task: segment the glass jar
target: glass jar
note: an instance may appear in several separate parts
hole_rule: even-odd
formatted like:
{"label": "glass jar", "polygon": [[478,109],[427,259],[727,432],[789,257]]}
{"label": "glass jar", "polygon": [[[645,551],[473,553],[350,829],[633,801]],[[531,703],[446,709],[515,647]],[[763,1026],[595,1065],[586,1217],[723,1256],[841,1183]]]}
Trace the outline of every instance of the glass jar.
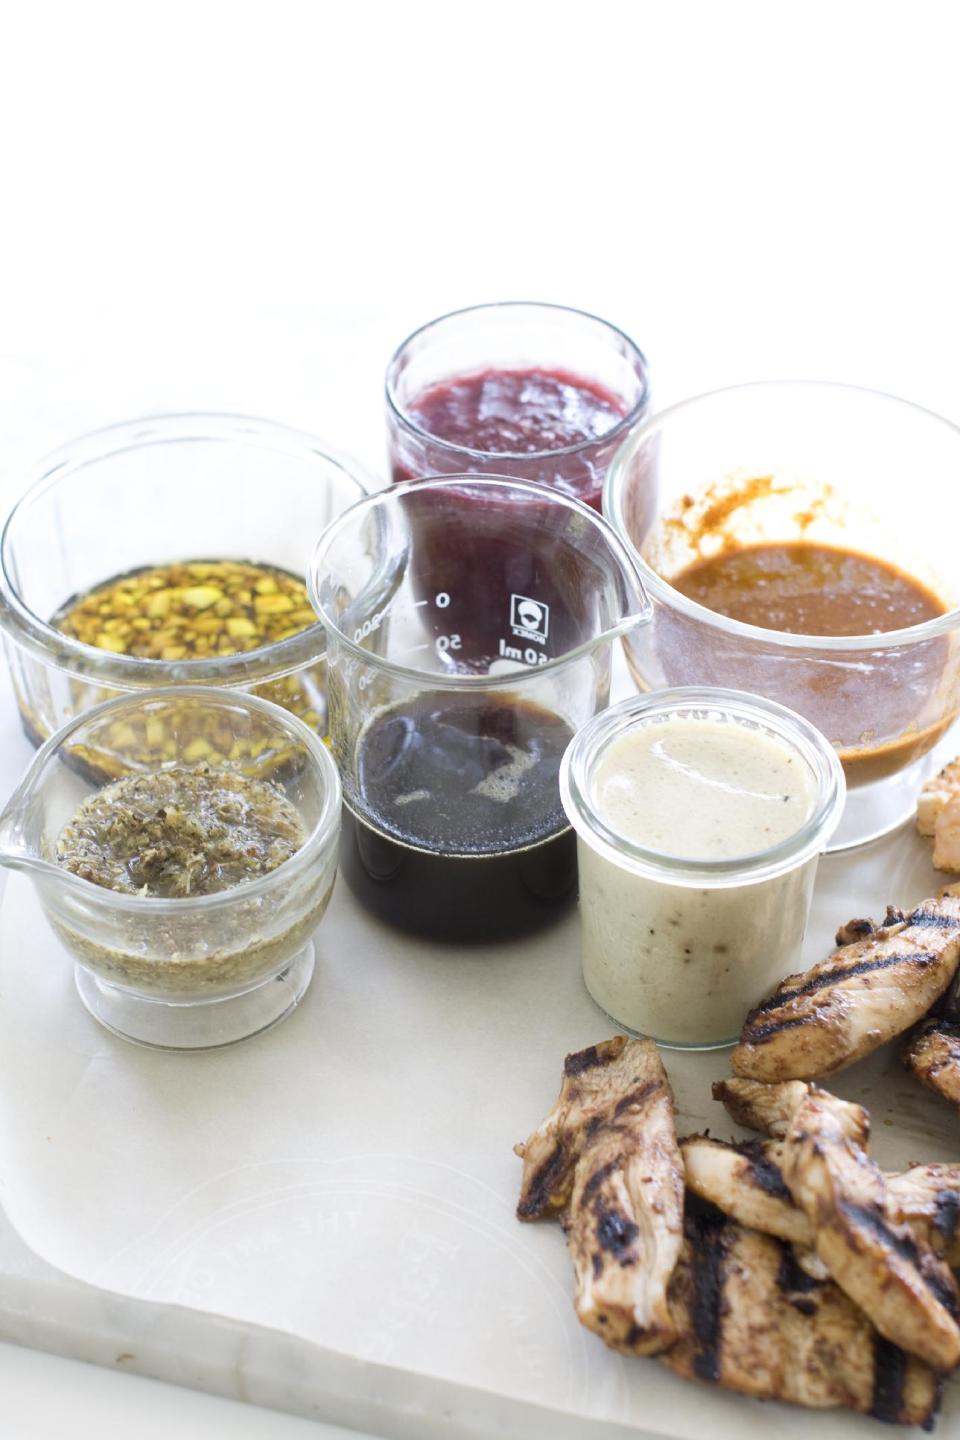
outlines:
{"label": "glass jar", "polygon": [[[600,714],[580,730],[564,756],[559,782],[565,811],[578,836],[583,977],[592,998],[619,1026],[673,1048],[715,1048],[735,1042],[748,1010],[770,992],[783,976],[798,967],[817,865],[842,812],[845,791],[843,773],[834,750],[809,722],[774,702],[724,689],[685,687],[630,699]],[[647,848],[613,826],[597,804],[597,772],[612,744],[644,727],[662,725],[677,717],[740,726],[774,741],[802,766],[812,798],[809,815],[793,834],[774,845],[730,858],[689,859]]]}
{"label": "glass jar", "polygon": [[250,690],[293,711],[321,734],[326,734],[326,672],[324,627],[314,622],[288,637],[242,653],[167,660],[120,653],[67,636],[50,621],[72,601],[116,578],[152,567],[186,561],[239,561],[268,566],[303,581],[313,542],[327,523],[369,489],[356,465],[335,457],[311,437],[259,419],[221,414],[186,414],[136,420],[82,437],[43,459],[27,477],[30,486],[7,519],[0,545],[0,617],[13,688],[25,732],[38,745],[70,719],[119,693],[186,683]]}
{"label": "glass jar", "polygon": [[[645,414],[649,401],[647,361],[632,340],[606,321],[576,310],[547,304],[510,302],[467,308],[436,319],[414,332],[398,349],[386,369],[386,391],[390,465],[394,482],[449,473],[501,474],[550,485],[599,509],[605,472],[620,442]],[[429,413],[418,413],[427,396],[433,397]]]}

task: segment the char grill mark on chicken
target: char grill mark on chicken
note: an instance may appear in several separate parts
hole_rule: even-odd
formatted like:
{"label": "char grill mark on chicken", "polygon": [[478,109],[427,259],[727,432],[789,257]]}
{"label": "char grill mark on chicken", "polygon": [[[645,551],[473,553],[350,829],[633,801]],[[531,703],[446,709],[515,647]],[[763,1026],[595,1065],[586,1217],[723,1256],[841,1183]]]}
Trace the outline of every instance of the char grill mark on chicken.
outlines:
{"label": "char grill mark on chicken", "polygon": [[611,1090],[619,1078],[618,1065],[628,1044],[626,1036],[619,1035],[566,1057],[560,1093],[555,1106],[525,1143],[515,1146],[515,1151],[523,1160],[523,1173],[517,1215],[520,1220],[531,1220],[559,1214],[568,1204],[573,1185],[574,1170],[587,1124],[609,1107]]}
{"label": "char grill mark on chicken", "polygon": [[837,1284],[863,1310],[883,1337],[898,1347],[926,1359],[939,1370],[948,1371],[960,1363],[960,1329],[957,1324],[958,1290],[949,1268],[927,1243],[892,1218],[884,1176],[863,1150],[849,1139],[832,1097],[813,1088],[796,1113],[783,1148],[783,1174],[794,1200],[810,1221],[816,1252]]}
{"label": "char grill mark on chicken", "polygon": [[731,1063],[736,1076],[769,1082],[820,1077],[842,1069],[917,1022],[950,985],[960,960],[960,897],[947,895],[940,900],[925,900],[905,920],[884,925],[865,938],[846,945],[807,972],[786,977],[774,993],[749,1013]]}
{"label": "char grill mark on chicken", "polygon": [[[680,1140],[688,1190],[741,1224],[808,1250],[814,1247],[814,1234],[807,1216],[794,1203],[783,1176],[784,1141],[756,1141],[733,1145],[699,1135]],[[927,1244],[951,1265],[960,1264],[960,1165],[934,1164],[916,1166],[902,1173],[886,1175],[886,1220],[908,1226],[915,1239]]]}
{"label": "char grill mark on chicken", "polygon": [[914,1166],[902,1173],[887,1176],[887,1216],[895,1222],[906,1223],[917,1237],[921,1238],[953,1268],[960,1266],[960,1164],[932,1164]]}
{"label": "char grill mark on chicken", "polygon": [[931,1424],[939,1401],[939,1380],[923,1362],[904,1354],[880,1338],[868,1320],[834,1283],[815,1280],[799,1267],[789,1245],[725,1219],[718,1211],[693,1201],[687,1208],[684,1249],[670,1291],[681,1340],[660,1359],[674,1372],[764,1399],[779,1399],[815,1408],[842,1406],[885,1420],[909,1424]]}
{"label": "char grill mark on chicken", "polygon": [[807,1247],[812,1246],[813,1238],[808,1219],[794,1204],[780,1167],[781,1145],[777,1142],[753,1142],[739,1147],[704,1137],[695,1136],[681,1140],[680,1146],[685,1165],[687,1189],[743,1225],[769,1235]]}
{"label": "char grill mark on chicken", "polygon": [[522,1220],[559,1210],[557,1176],[570,1174],[568,1197],[562,1219],[576,1275],[575,1311],[583,1324],[594,1330],[613,1348],[636,1354],[657,1353],[677,1338],[667,1300],[667,1289],[682,1243],[683,1167],[676,1138],[671,1090],[654,1042],[616,1037],[620,1044],[609,1043],[567,1058],[560,1098],[552,1114],[519,1150],[524,1160],[524,1178],[518,1215]]}
{"label": "char grill mark on chicken", "polygon": [[924,1023],[912,1037],[903,1055],[904,1066],[925,1086],[960,1110],[960,1024],[937,1020],[931,1020]]}

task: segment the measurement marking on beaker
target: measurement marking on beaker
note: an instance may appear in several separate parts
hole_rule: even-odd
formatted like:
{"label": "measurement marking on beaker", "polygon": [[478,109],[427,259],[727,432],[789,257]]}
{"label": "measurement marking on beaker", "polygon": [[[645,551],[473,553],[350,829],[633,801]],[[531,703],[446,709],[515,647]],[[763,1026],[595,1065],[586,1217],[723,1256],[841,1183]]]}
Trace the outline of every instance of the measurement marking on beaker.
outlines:
{"label": "measurement marking on beaker", "polygon": [[413,608],[420,608],[429,604],[428,599],[424,599],[413,603]]}
{"label": "measurement marking on beaker", "polygon": [[429,642],[416,647],[412,647],[410,653],[418,653],[424,650],[431,649]]}
{"label": "measurement marking on beaker", "polygon": [[529,646],[522,650],[518,647],[508,645],[502,636],[499,643],[499,656],[505,659],[524,663],[530,666],[540,666],[548,663],[549,657]]}

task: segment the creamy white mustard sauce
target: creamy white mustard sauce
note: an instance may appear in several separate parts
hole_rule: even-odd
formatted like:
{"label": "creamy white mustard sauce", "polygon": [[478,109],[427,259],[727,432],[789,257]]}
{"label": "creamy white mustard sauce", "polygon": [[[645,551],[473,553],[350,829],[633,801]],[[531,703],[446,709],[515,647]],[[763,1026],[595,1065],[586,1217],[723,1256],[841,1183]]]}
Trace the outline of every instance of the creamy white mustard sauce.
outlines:
{"label": "creamy white mustard sauce", "polygon": [[[797,964],[818,857],[773,878],[727,887],[677,885],[665,871],[653,879],[598,853],[581,837],[579,844],[584,979],[595,1000],[621,1025],[668,1043],[689,1045],[725,1043],[738,1037],[746,1012]],[[611,830],[646,849],[689,862],[739,859],[765,851],[795,834],[811,816],[816,802],[816,780],[806,759],[785,741],[734,720],[670,716],[638,726],[609,743],[590,780],[593,809]]]}

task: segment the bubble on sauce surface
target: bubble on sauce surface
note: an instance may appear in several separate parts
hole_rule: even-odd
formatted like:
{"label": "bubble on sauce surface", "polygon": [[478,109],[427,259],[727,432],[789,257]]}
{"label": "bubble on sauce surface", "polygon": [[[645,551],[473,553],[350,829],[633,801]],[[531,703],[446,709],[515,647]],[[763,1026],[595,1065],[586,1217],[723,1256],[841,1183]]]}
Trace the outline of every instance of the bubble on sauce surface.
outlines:
{"label": "bubble on sauce surface", "polygon": [[408,701],[373,715],[359,740],[357,758],[358,808],[367,821],[402,844],[447,853],[491,856],[535,844],[567,827],[559,795],[558,775],[561,758],[573,731],[562,717],[510,694],[469,696],[425,691]]}

